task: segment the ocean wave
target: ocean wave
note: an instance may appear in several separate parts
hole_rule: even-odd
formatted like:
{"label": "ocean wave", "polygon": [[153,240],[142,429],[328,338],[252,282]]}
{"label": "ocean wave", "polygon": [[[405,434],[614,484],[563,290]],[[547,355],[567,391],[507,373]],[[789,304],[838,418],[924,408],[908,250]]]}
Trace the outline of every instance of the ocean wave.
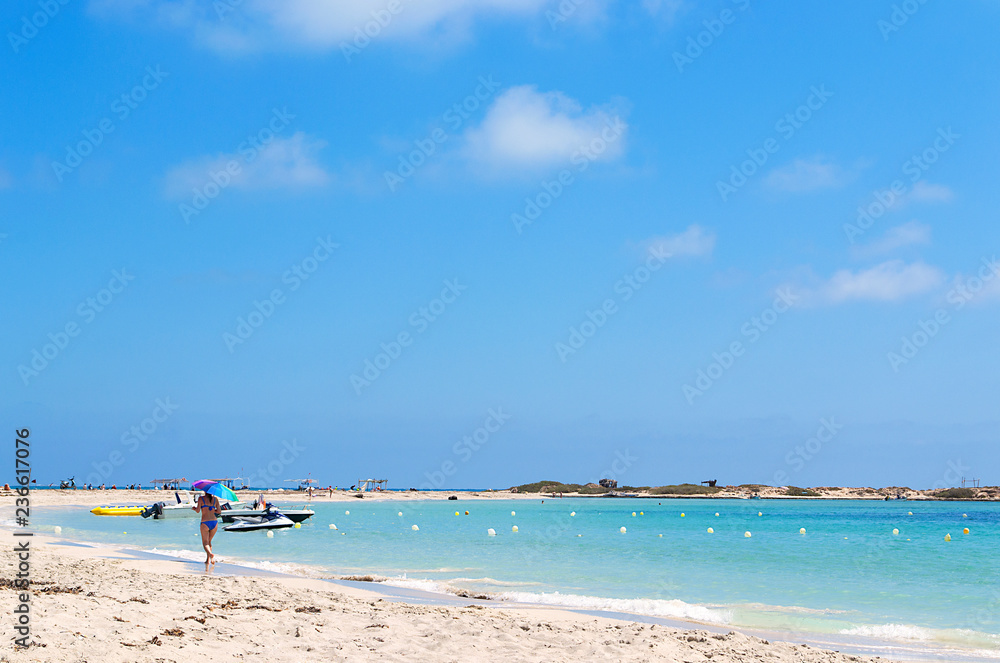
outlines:
{"label": "ocean wave", "polygon": [[626,613],[630,613],[724,625],[732,621],[732,613],[728,610],[710,608],[677,600],[647,599],[612,599],[592,596],[552,593],[506,592],[494,596],[494,598],[507,601]]}

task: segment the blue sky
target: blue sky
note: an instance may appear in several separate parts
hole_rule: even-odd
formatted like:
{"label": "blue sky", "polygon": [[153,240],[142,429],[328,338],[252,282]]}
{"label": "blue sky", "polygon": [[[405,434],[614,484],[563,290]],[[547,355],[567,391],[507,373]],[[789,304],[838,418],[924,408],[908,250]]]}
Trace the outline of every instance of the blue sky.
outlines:
{"label": "blue sky", "polygon": [[1000,7],[991,1],[771,6],[754,2],[467,0],[359,2],[337,9],[308,0],[199,3],[159,0],[9,2],[0,15],[5,38],[0,153],[0,263],[5,286],[0,416],[10,430],[31,427],[35,477],[44,484],[69,475],[126,484],[162,476],[252,475],[274,486],[306,475],[344,487],[363,475],[386,475],[394,486],[499,487],[546,478],[587,482],[609,472],[633,486],[718,478],[722,483],[953,485],[961,475],[995,483],[1000,295],[995,154],[1000,146],[995,38]]}

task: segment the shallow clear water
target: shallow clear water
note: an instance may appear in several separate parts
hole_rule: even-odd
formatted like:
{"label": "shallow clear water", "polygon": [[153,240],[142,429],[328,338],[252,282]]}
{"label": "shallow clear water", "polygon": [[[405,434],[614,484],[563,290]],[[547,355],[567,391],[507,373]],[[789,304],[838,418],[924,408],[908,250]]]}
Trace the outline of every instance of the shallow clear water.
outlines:
{"label": "shallow clear water", "polygon": [[[215,553],[223,557],[301,567],[329,575],[373,574],[390,577],[394,583],[438,589],[446,587],[501,594],[513,599],[625,611],[752,627],[820,633],[844,633],[996,650],[1000,645],[1000,589],[997,584],[1000,506],[989,503],[624,499],[593,498],[502,501],[348,502],[315,504],[316,515],[299,529],[279,530],[271,540],[262,532],[240,534],[220,532],[215,541]],[[32,526],[43,533],[60,524],[64,537],[168,551],[200,551],[196,519],[154,521],[133,517],[97,517],[83,507],[33,510]]]}

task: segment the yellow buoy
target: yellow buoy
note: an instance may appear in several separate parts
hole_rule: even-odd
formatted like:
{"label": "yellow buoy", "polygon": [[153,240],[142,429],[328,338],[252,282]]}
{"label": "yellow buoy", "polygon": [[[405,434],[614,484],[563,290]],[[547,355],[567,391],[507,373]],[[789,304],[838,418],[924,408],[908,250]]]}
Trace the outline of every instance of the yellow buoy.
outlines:
{"label": "yellow buoy", "polygon": [[415,524],[411,526],[411,530],[415,531],[419,531],[419,529],[418,525]]}
{"label": "yellow buoy", "polygon": [[645,512],[641,511],[640,510],[639,515],[644,515],[644,513]]}
{"label": "yellow buoy", "polygon": [[274,536],[274,535],[273,531],[267,531],[266,534],[267,538],[273,538]]}
{"label": "yellow buoy", "polygon": [[681,517],[683,518],[686,517],[685,513],[681,513],[680,516]]}
{"label": "yellow buoy", "polygon": [[123,531],[123,534],[127,534],[127,531]]}
{"label": "yellow buoy", "polygon": [[661,534],[659,534],[658,537],[661,538],[664,536]]}
{"label": "yellow buoy", "polygon": [[346,535],[346,532],[341,532],[342,535]]}
{"label": "yellow buoy", "polygon": [[460,514],[457,510],[454,514],[455,516],[459,516]]}
{"label": "yellow buoy", "polygon": [[297,523],[299,522],[295,523],[293,527],[297,529],[300,528],[301,528],[301,523]]}
{"label": "yellow buoy", "polygon": [[707,533],[712,534],[714,534],[714,529],[710,527],[707,529]]}
{"label": "yellow buoy", "polygon": [[969,528],[964,528],[962,533],[968,535],[970,532]]}
{"label": "yellow buoy", "polygon": [[514,525],[513,527],[512,525],[512,531],[513,533],[517,533],[519,531],[518,526]]}
{"label": "yellow buoy", "polygon": [[951,538],[950,533],[948,534],[946,534],[944,539],[946,542],[950,542],[951,540]]}
{"label": "yellow buoy", "polygon": [[626,527],[622,526],[621,528],[620,526],[620,532],[624,535],[627,531]]}
{"label": "yellow buoy", "polygon": [[751,538],[752,536],[751,532],[747,531],[744,534],[745,538]]}
{"label": "yellow buoy", "polygon": [[894,528],[892,531],[893,535],[899,535],[899,530],[898,528]]}
{"label": "yellow buoy", "polygon": [[800,528],[799,533],[804,535],[805,533],[806,535],[806,529],[804,528]]}

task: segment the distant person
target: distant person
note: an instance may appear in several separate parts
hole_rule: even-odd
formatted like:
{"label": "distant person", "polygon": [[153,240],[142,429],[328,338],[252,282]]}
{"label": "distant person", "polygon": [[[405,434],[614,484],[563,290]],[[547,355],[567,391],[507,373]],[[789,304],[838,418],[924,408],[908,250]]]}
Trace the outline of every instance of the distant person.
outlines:
{"label": "distant person", "polygon": [[217,497],[206,492],[199,497],[196,504],[192,509],[201,514],[200,530],[203,547],[206,553],[206,568],[215,562],[214,555],[212,551],[212,540],[218,529],[218,520],[221,506]]}
{"label": "distant person", "polygon": [[101,490],[105,490],[105,485],[106,484],[102,483],[99,489]]}

